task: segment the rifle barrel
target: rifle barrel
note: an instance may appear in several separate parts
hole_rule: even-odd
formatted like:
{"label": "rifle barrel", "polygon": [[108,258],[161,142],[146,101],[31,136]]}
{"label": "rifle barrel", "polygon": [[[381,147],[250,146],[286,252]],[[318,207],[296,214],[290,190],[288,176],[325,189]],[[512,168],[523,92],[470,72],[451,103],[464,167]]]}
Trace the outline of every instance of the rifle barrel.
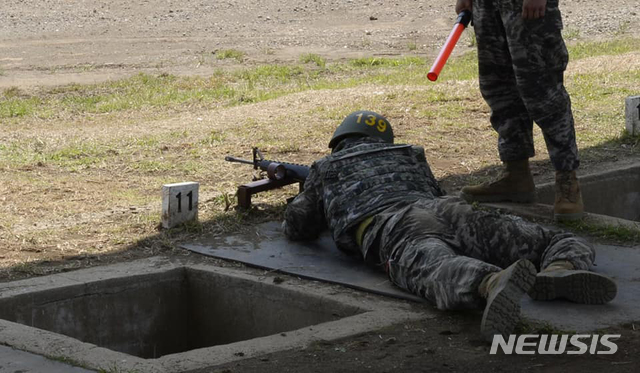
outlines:
{"label": "rifle barrel", "polygon": [[225,159],[225,161],[232,162],[242,163],[247,164],[254,165],[254,162],[252,161],[247,160],[234,157],[230,156],[226,156]]}

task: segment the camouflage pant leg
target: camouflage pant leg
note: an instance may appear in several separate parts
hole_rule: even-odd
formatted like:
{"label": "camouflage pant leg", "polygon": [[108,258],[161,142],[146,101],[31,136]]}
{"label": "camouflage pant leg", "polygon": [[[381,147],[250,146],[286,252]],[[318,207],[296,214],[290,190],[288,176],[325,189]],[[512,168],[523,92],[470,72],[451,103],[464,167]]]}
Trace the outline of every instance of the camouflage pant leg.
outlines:
{"label": "camouflage pant leg", "polygon": [[499,271],[500,268],[472,258],[458,255],[455,250],[456,244],[446,232],[442,232],[442,237],[438,237],[438,233],[433,231],[434,210],[417,204],[402,212],[402,217],[392,224],[387,221],[386,226],[393,225],[390,230],[384,228],[372,233],[381,237],[379,253],[381,262],[387,263],[388,277],[397,286],[435,303],[439,309],[477,308],[484,303],[478,292],[478,287],[483,278],[489,273]]}
{"label": "camouflage pant leg", "polygon": [[541,269],[548,267],[553,261],[564,260],[571,262],[575,269],[584,270],[590,270],[595,260],[595,251],[592,245],[585,240],[570,233],[559,233],[554,235],[551,241],[542,256],[540,265]]}
{"label": "camouflage pant leg", "polygon": [[388,261],[388,272],[390,280],[396,285],[412,293],[423,297],[435,303],[438,308],[442,310],[469,308],[478,308],[483,301],[478,292],[478,287],[483,278],[491,272],[496,272],[500,269],[469,257],[457,255],[447,243],[435,237],[424,237],[422,238],[408,240],[396,246]]}
{"label": "camouflage pant leg", "polygon": [[520,259],[528,259],[541,269],[545,268],[552,262],[558,260],[568,260],[578,269],[589,269],[595,259],[595,251],[592,245],[585,240],[570,233],[547,229],[538,224],[525,221],[518,217],[500,214],[494,211],[474,210],[472,206],[457,197],[438,198],[437,203],[438,215],[456,229],[455,234],[460,243],[461,253],[487,262],[505,268]]}
{"label": "camouflage pant leg", "polygon": [[474,26],[477,40],[481,91],[492,111],[491,123],[499,135],[499,148],[501,159],[507,161],[522,159],[532,153],[531,120],[535,121],[542,130],[551,161],[557,170],[575,170],[579,165],[579,161],[570,98],[563,84],[563,74],[568,61],[568,53],[561,34],[562,20],[557,0],[548,0],[545,17],[537,20],[523,20],[521,16],[522,10],[522,1],[504,0],[474,0]]}
{"label": "camouflage pant leg", "polygon": [[474,28],[477,43],[479,70],[479,81],[481,94],[491,109],[490,123],[499,136],[498,141],[498,149],[502,162],[526,159],[535,156],[533,136],[533,122],[521,97],[518,89],[506,35],[499,10],[493,0],[475,0],[473,12]]}

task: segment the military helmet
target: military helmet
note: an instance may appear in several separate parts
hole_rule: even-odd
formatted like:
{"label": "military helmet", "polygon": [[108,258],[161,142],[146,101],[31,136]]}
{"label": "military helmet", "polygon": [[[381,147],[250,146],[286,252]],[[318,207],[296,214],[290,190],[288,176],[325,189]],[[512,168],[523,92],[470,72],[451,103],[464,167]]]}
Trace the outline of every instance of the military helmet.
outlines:
{"label": "military helmet", "polygon": [[329,148],[334,148],[340,141],[346,137],[359,134],[361,135],[379,138],[388,143],[393,143],[394,137],[391,126],[387,119],[381,115],[372,111],[357,111],[348,115],[336,129],[329,143]]}

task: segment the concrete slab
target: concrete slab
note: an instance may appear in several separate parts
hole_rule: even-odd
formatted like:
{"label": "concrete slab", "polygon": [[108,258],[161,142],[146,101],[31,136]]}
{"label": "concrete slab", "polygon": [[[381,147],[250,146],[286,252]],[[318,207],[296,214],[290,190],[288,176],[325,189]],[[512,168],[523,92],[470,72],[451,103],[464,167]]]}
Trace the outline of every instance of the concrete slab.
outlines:
{"label": "concrete slab", "polygon": [[94,371],[72,366],[61,362],[50,360],[42,356],[14,349],[10,347],[0,346],[0,373],[76,373],[90,373]]}
{"label": "concrete slab", "polygon": [[[307,278],[338,283],[358,289],[390,296],[399,297],[398,292],[405,293],[404,299],[423,300],[408,294],[397,288],[390,289],[384,273],[368,267],[361,261],[350,257],[336,249],[328,234],[323,235],[321,239],[310,243],[301,243],[288,241],[279,230],[279,223],[273,222],[257,226],[254,232],[242,236],[238,235],[182,245],[187,249],[210,256],[238,261],[251,265],[298,275]],[[561,330],[590,331],[640,319],[640,289],[637,285],[640,280],[640,246],[631,247],[608,245],[596,245],[597,255],[595,271],[608,274],[617,281],[619,290],[618,297],[610,304],[599,306],[580,305],[562,301],[546,302],[534,302],[527,297],[523,302],[523,315],[532,320],[548,323]]]}
{"label": "concrete slab", "polygon": [[328,232],[324,232],[319,239],[307,242],[291,242],[282,233],[279,222],[269,222],[257,226],[251,231],[242,235],[237,235],[222,237],[204,237],[195,242],[185,243],[180,246],[185,249],[209,256],[237,261],[248,265],[281,272],[301,277],[335,283],[377,294],[415,301],[423,300],[392,285],[384,273],[374,268],[364,265],[360,257],[351,257],[337,249]]}
{"label": "concrete slab", "polygon": [[[65,279],[58,275],[0,284],[0,344],[43,356],[52,356],[90,369],[123,372],[179,372],[205,369],[233,361],[294,348],[302,348],[315,341],[339,339],[379,329],[398,323],[433,317],[437,313],[430,307],[421,307],[340,287],[288,277],[266,275],[260,270],[223,268],[191,259],[171,259],[159,257],[65,273]],[[6,354],[8,361],[22,361],[19,353],[12,350]],[[60,281],[61,287],[51,286]]]}
{"label": "concrete slab", "polygon": [[528,298],[523,302],[523,314],[529,319],[548,323],[559,329],[580,332],[592,331],[598,329],[629,322],[640,320],[640,288],[638,284],[640,280],[640,246],[630,247],[607,245],[596,245],[596,266],[594,270],[612,277],[616,280],[618,287],[618,295],[611,303],[604,305],[582,305],[564,301],[542,302],[536,302]]}

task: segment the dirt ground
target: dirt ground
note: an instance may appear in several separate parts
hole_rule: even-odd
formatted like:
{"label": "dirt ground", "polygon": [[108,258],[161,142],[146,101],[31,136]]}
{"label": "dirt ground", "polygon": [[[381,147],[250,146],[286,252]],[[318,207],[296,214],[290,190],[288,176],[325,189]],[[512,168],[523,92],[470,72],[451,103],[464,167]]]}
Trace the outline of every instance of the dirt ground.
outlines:
{"label": "dirt ground", "polygon": [[[71,82],[88,83],[126,76],[139,71],[159,71],[177,74],[207,74],[223,65],[212,57],[216,50],[236,49],[246,53],[246,64],[280,61],[296,61],[302,53],[316,53],[330,60],[367,56],[384,56],[405,54],[434,55],[452,28],[454,0],[409,1],[351,0],[309,1],[296,0],[184,1],[134,0],[89,1],[73,0],[3,0],[0,16],[0,87],[67,84]],[[567,0],[560,3],[569,37],[597,38],[618,33],[629,33],[640,24],[640,15],[636,0]],[[456,50],[464,51],[462,43]]]}
{"label": "dirt ground", "polygon": [[[452,27],[454,0],[409,1],[347,0],[313,1],[287,0],[192,1],[128,0],[95,1],[79,0],[3,0],[0,12],[0,89],[16,87],[26,91],[42,86],[94,83],[129,76],[139,72],[185,75],[207,75],[220,68],[228,69],[274,62],[296,62],[303,53],[319,54],[330,61],[357,57],[415,55],[433,58]],[[617,327],[613,331],[622,334],[618,353],[612,357],[594,356],[521,357],[488,355],[488,345],[478,340],[479,315],[466,313],[444,313],[435,319],[404,325],[330,344],[318,343],[306,349],[285,352],[230,364],[215,371],[222,372],[334,372],[511,371],[637,371],[640,336],[634,323]],[[640,24],[640,11],[637,0],[561,0],[567,38],[581,40],[605,39],[615,35],[632,35]],[[272,114],[284,116],[292,103],[309,106],[321,101],[337,100],[326,92],[314,97],[306,93],[259,106]],[[237,49],[245,53],[245,61],[216,60],[215,51]],[[101,217],[89,217],[96,224],[105,224],[117,212],[135,217],[127,206],[121,206]],[[68,186],[61,186],[60,197],[80,201],[71,189],[79,180],[71,177]],[[141,250],[122,254],[123,259],[155,254]],[[34,246],[28,255],[45,257],[47,249]],[[102,259],[93,257],[70,267],[92,265]],[[228,121],[237,118],[242,108],[228,110]],[[461,53],[473,47],[462,41],[455,51]],[[447,168],[446,160],[439,160],[438,167]],[[115,180],[104,188],[120,187]],[[101,200],[81,201],[98,205]],[[591,168],[610,167],[604,163]]]}

